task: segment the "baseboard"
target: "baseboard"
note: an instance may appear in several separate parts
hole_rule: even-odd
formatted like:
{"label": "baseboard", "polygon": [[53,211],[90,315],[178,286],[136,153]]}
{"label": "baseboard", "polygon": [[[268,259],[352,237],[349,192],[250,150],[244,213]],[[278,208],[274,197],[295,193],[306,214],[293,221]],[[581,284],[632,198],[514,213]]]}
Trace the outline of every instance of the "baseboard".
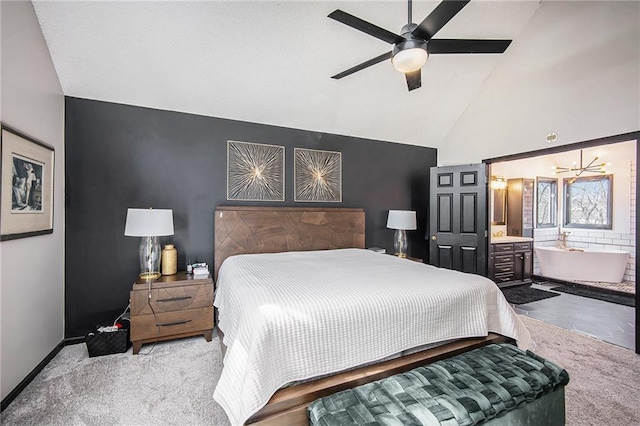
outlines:
{"label": "baseboard", "polygon": [[85,336],[80,336],[78,337],[65,338],[64,341],[64,345],[67,346],[78,344],[85,343],[86,339]]}
{"label": "baseboard", "polygon": [[19,384],[2,400],[1,404],[0,411],[4,411],[9,405],[26,387],[44,368],[58,353],[65,345],[65,341],[61,341]]}

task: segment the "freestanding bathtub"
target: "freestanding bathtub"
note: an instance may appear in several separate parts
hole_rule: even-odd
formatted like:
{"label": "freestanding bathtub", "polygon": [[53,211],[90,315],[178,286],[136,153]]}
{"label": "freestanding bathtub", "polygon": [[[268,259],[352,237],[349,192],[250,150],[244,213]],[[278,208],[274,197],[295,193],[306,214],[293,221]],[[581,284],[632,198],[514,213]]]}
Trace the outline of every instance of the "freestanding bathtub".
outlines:
{"label": "freestanding bathtub", "polygon": [[535,253],[540,266],[540,275],[549,278],[554,278],[566,281],[592,281],[618,283],[622,281],[629,256],[629,252],[617,250],[608,251],[591,249],[563,249],[555,247],[535,247]]}

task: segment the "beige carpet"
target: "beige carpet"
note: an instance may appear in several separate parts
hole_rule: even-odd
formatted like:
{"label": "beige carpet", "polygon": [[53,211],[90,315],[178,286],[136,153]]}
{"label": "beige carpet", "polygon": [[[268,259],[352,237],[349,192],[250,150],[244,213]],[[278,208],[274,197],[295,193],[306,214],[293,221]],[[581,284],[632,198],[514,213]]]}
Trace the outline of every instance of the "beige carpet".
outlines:
{"label": "beige carpet", "polygon": [[566,389],[566,417],[568,426],[633,425],[640,425],[640,356],[627,349],[524,316],[519,316],[525,323],[537,345],[533,351],[540,355],[553,361],[567,370],[570,376],[570,382]]}
{"label": "beige carpet", "polygon": [[221,351],[217,339],[207,343],[203,337],[179,340],[143,346],[141,353],[146,353],[153,349],[148,355],[131,355],[131,349],[126,353],[89,358],[85,344],[66,346],[2,413],[0,425],[85,425],[89,426],[134,425],[229,425],[226,415],[212,397],[221,369]]}
{"label": "beige carpet", "polygon": [[[221,356],[218,340],[208,343],[200,337],[158,344],[149,355],[132,356],[131,352],[94,358],[89,358],[84,344],[65,347],[52,361],[2,413],[0,424],[5,425],[204,425],[227,426],[229,422],[221,408],[211,397],[220,374]],[[567,426],[625,425],[640,425],[640,356],[628,350],[522,316],[538,346],[534,351],[567,369],[572,379],[567,388]],[[152,345],[146,345],[141,352],[148,352]]]}

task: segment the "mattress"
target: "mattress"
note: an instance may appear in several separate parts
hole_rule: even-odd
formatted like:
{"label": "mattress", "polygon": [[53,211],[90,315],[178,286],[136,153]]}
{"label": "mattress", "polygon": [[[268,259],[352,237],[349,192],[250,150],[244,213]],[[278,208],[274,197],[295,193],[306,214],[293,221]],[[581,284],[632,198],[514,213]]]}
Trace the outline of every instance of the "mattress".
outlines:
{"label": "mattress", "polygon": [[219,329],[224,333],[224,342],[227,347],[222,374],[214,392],[214,398],[224,409],[233,425],[241,424],[266,404],[271,396],[284,384],[340,371],[359,365],[376,361],[400,352],[423,345],[454,339],[483,336],[493,332],[515,339],[520,347],[527,349],[531,346],[530,336],[495,284],[485,277],[443,269],[362,249],[342,249],[321,251],[242,255],[233,256],[225,260],[219,271],[214,305],[219,309]]}

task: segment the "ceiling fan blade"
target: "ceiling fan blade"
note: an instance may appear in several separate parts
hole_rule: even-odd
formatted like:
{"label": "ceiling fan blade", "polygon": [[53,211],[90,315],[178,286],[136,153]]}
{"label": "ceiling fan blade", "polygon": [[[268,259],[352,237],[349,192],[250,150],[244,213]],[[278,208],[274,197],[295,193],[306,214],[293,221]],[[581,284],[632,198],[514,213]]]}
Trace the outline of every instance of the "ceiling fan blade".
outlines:
{"label": "ceiling fan blade", "polygon": [[405,73],[408,89],[410,91],[417,89],[421,87],[421,69],[408,73]]}
{"label": "ceiling fan blade", "polygon": [[331,78],[336,79],[340,79],[361,70],[376,64],[383,61],[391,58],[392,54],[391,51],[383,54],[362,63],[342,72],[331,77]]}
{"label": "ceiling fan blade", "polygon": [[430,54],[482,54],[503,53],[511,43],[511,40],[472,39],[433,39],[428,42],[427,47]]}
{"label": "ceiling fan blade", "polygon": [[412,33],[416,37],[421,38],[428,41],[463,8],[468,4],[470,0],[443,0],[418,26]]}
{"label": "ceiling fan blade", "polygon": [[329,14],[328,17],[379,39],[391,44],[399,43],[405,40],[404,38],[389,31],[340,10],[336,10]]}

